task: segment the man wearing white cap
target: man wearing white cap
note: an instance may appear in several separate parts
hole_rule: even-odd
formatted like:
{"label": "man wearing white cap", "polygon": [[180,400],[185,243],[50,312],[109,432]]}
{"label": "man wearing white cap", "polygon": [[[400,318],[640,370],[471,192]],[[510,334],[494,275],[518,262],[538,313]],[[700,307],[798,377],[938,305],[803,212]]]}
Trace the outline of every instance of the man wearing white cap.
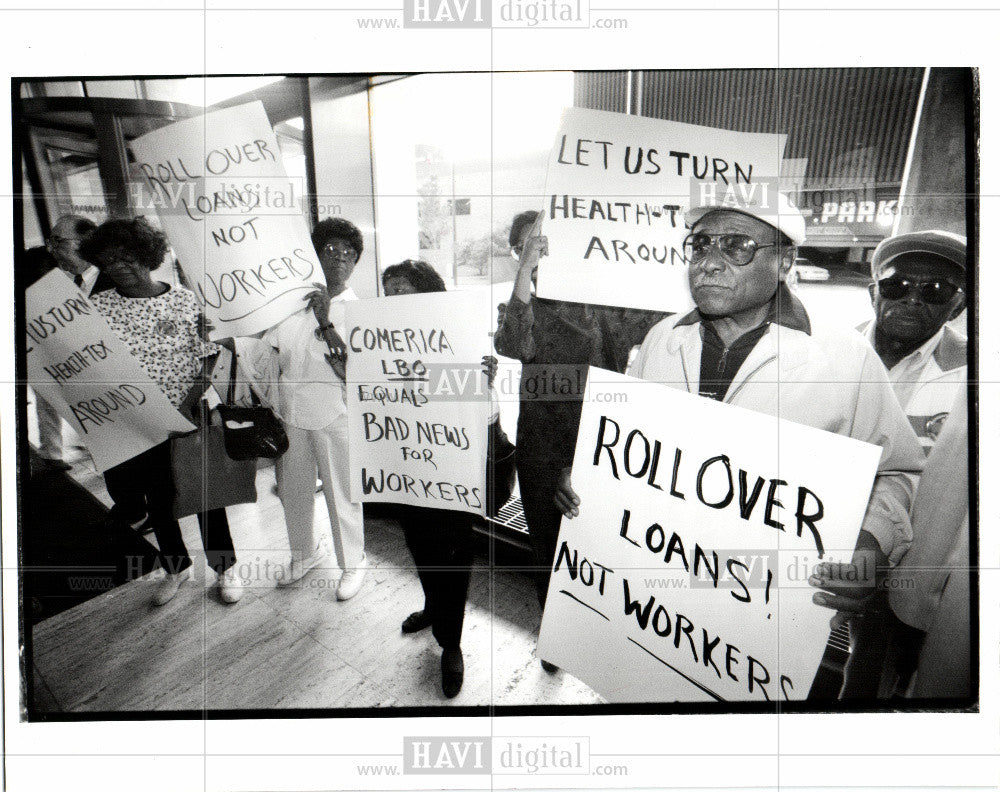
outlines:
{"label": "man wearing white cap", "polygon": [[967,378],[967,338],[947,325],[965,309],[966,238],[955,234],[934,230],[903,234],[883,240],[875,250],[872,260],[873,283],[870,287],[875,319],[859,328],[873,346],[885,365],[896,393],[925,451],[929,452],[960,389]]}
{"label": "man wearing white cap", "polygon": [[[882,446],[882,456],[853,560],[863,579],[839,565],[821,564],[811,582],[825,592],[814,595],[814,602],[836,609],[856,610],[857,602],[870,596],[875,586],[874,569],[899,559],[911,539],[908,511],[916,478],[922,468],[924,455],[895,396],[883,366],[872,347],[856,332],[833,333],[814,330],[800,301],[791,294],[784,281],[805,236],[804,218],[785,196],[765,193],[761,202],[732,205],[704,205],[691,209],[684,218],[692,230],[685,242],[691,293],[698,308],[690,313],[663,320],[648,333],[628,373],[717,400]],[[579,499],[571,488],[567,469],[556,497],[556,504],[567,517],[577,516]]]}

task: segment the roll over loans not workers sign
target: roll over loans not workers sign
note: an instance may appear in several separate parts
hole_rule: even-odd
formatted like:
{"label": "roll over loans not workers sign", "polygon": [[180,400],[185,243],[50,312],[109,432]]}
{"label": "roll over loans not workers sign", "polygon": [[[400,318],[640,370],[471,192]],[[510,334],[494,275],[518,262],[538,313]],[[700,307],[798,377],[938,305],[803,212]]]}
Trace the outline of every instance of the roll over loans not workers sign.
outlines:
{"label": "roll over loans not workers sign", "polygon": [[490,353],[491,310],[488,295],[464,292],[416,294],[345,303],[346,320],[343,334],[348,350],[346,394],[350,437],[351,494],[354,500],[387,502],[484,514],[487,439],[490,397],[481,357]]}
{"label": "roll over loans not workers sign", "polygon": [[136,158],[140,204],[155,207],[162,225],[197,298],[214,327],[212,338],[250,335],[273,326],[303,306],[303,297],[324,280],[299,203],[301,189],[286,175],[279,148],[261,102],[256,102],[177,122],[136,139],[130,144]]}
{"label": "roll over loans not workers sign", "polygon": [[30,287],[26,294],[26,342],[28,383],[38,395],[55,407],[60,416],[72,426],[90,451],[98,471],[103,472],[167,440],[171,433],[192,431],[194,426],[184,419],[117,336],[95,307],[61,270],[53,270]]}
{"label": "roll over loans not workers sign", "polygon": [[807,695],[826,646],[832,611],[813,603],[808,577],[818,561],[849,561],[866,509],[881,450],[873,445],[592,367],[572,471],[572,486],[582,499],[577,518],[563,519],[538,644],[538,655],[575,675],[612,702],[668,702],[802,700]]}
{"label": "roll over loans not workers sign", "polygon": [[548,163],[541,232],[548,237],[548,255],[540,260],[537,287],[539,297],[578,302],[681,312],[691,306],[683,248],[685,235],[684,214],[694,200],[710,199],[729,204],[768,199],[764,192],[777,187],[785,135],[737,132],[583,108],[566,108]]}

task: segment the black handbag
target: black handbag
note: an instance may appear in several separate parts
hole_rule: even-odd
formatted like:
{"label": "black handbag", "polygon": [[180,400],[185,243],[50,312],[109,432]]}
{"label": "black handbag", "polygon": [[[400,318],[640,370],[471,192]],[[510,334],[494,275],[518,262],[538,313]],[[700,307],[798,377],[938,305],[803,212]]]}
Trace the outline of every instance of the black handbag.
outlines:
{"label": "black handbag", "polygon": [[205,408],[198,430],[170,439],[171,469],[174,490],[173,515],[176,519],[242,503],[254,503],[257,499],[255,483],[256,475],[256,463],[251,459],[239,461],[231,458],[226,449],[223,427],[211,421],[209,412]]}
{"label": "black handbag", "polygon": [[515,459],[515,447],[501,427],[498,416],[489,426],[488,437],[486,503],[486,512],[488,517],[496,517],[500,510],[509,499],[513,491],[516,476]]}
{"label": "black handbag", "polygon": [[290,447],[287,435],[281,422],[271,409],[262,405],[251,387],[252,407],[240,407],[233,404],[237,363],[237,353],[233,352],[226,403],[216,408],[222,419],[226,452],[231,459],[238,460],[254,459],[260,457],[273,459],[282,455]]}

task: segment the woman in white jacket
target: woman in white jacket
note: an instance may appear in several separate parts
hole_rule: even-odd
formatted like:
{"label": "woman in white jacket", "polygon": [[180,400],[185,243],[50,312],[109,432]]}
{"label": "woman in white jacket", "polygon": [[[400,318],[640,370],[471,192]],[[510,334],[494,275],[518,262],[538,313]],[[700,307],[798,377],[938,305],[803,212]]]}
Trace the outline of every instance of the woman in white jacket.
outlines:
{"label": "woman in white jacket", "polygon": [[362,587],[367,561],[364,550],[363,506],[350,498],[348,458],[348,433],[342,363],[343,343],[335,328],[344,326],[344,302],[358,298],[346,284],[364,248],[361,234],[355,225],[338,217],[319,222],[311,236],[328,285],[309,294],[306,307],[265,332],[261,338],[238,338],[233,341],[242,373],[255,383],[277,382],[277,398],[270,400],[283,420],[289,440],[289,450],[277,460],[276,474],[292,556],[279,585],[291,585],[323,561],[329,550],[325,537],[317,536],[314,527],[315,484],[318,473],[327,505],[335,554],[342,573],[336,596],[343,601],[355,596]]}

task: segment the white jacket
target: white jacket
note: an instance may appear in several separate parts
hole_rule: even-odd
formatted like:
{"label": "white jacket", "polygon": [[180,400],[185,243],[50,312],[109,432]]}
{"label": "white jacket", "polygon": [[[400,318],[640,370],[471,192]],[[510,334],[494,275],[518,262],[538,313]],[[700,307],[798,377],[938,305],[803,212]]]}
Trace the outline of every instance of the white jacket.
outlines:
{"label": "white jacket", "polygon": [[[925,452],[929,453],[959,393],[964,391],[968,377],[967,356],[967,338],[945,324],[936,334],[918,349],[898,362],[887,374]],[[858,328],[863,336],[874,346],[874,320]]]}
{"label": "white jacket", "polygon": [[[893,564],[901,556],[913,537],[908,514],[912,494],[925,457],[888,380],[884,366],[870,345],[854,329],[846,332],[813,331],[801,303],[783,288],[780,304],[786,306],[748,356],[734,378],[723,401],[735,405],[881,446],[882,456],[862,528],[872,534]],[[701,317],[695,310],[692,314],[667,318],[651,329],[630,368],[628,374],[698,394],[702,350]]]}

